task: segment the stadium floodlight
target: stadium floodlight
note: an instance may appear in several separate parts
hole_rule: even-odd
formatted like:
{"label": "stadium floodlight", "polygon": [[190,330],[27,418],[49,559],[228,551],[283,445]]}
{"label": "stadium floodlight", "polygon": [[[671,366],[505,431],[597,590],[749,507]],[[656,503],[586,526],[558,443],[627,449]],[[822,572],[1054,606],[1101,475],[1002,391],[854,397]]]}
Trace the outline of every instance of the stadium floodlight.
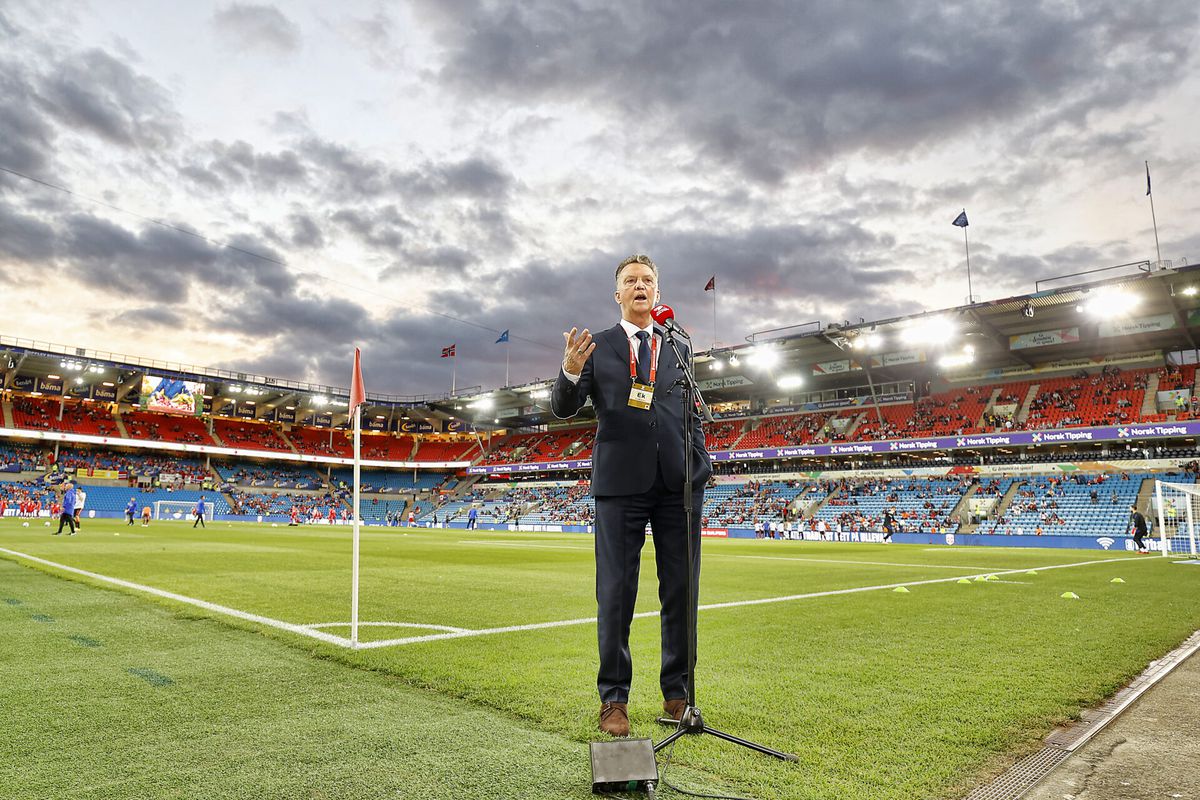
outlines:
{"label": "stadium floodlight", "polygon": [[736,354],[731,354],[729,358],[729,365],[732,367],[737,367],[739,364],[739,360]]}
{"label": "stadium floodlight", "polygon": [[719,359],[715,359],[710,362],[710,370],[718,372],[723,371],[725,365],[723,361]]}
{"label": "stadium floodlight", "polygon": [[748,357],[748,361],[753,365],[761,369],[769,369],[777,365],[781,359],[779,352],[773,348],[766,346],[760,346]]}
{"label": "stadium floodlight", "polygon": [[49,374],[48,373],[47,378],[51,380],[55,380],[60,379],[61,376],[56,374]]}
{"label": "stadium floodlight", "polygon": [[549,398],[551,393],[548,389],[543,388],[532,391],[530,394],[531,399],[545,399]]}
{"label": "stadium floodlight", "polygon": [[312,398],[312,402],[315,407],[321,407],[325,406],[328,402],[328,398],[319,395]]}
{"label": "stadium floodlight", "polygon": [[472,403],[467,407],[482,410],[489,410],[493,408],[495,404],[494,400],[491,396],[479,398]]}
{"label": "stadium floodlight", "polygon": [[858,336],[851,342],[851,348],[859,350],[873,350],[879,348],[883,343],[883,338],[879,333],[869,332]]}
{"label": "stadium floodlight", "polygon": [[77,385],[81,385],[84,383],[84,379],[81,377],[76,377],[73,382]]}
{"label": "stadium floodlight", "polygon": [[800,386],[804,383],[803,377],[797,374],[791,374],[789,375],[781,376],[777,382],[778,387],[782,389],[788,389]]}
{"label": "stadium floodlight", "polygon": [[1091,294],[1081,305],[1077,306],[1077,311],[1085,312],[1094,316],[1105,317],[1116,315],[1126,315],[1135,309],[1142,301],[1141,296],[1120,288],[1103,288]]}
{"label": "stadium floodlight", "polygon": [[900,338],[905,342],[911,344],[945,344],[955,337],[958,331],[957,325],[952,319],[942,316],[930,316],[912,320],[900,333]]}
{"label": "stadium floodlight", "polygon": [[967,365],[973,363],[974,359],[974,347],[969,345],[964,347],[962,352],[958,354],[948,354],[942,357],[939,361],[939,366],[945,369]]}
{"label": "stadium floodlight", "polygon": [[1181,293],[1186,296],[1194,296],[1200,291],[1197,287],[1193,285],[1184,288]]}

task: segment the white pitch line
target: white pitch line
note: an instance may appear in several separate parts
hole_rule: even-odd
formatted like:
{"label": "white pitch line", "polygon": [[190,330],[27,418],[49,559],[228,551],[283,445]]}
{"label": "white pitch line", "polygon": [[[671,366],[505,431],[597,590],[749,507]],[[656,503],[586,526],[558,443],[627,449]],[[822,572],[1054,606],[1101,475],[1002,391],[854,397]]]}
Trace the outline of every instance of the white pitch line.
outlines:
{"label": "white pitch line", "polygon": [[[582,625],[595,623],[595,617],[566,620],[465,631],[460,633],[446,633],[360,643],[359,649],[371,649],[443,640]],[[873,591],[880,591],[902,587],[954,582],[964,577],[977,577],[972,575],[933,579],[792,595],[700,605],[698,610],[710,610],[768,604]],[[1062,569],[1121,561],[1150,561],[1126,557],[1039,567],[1040,570]],[[1025,573],[1029,568],[982,572],[978,576]],[[635,613],[634,619],[658,617],[659,611]]]}
{"label": "white pitch line", "polygon": [[979,566],[962,566],[931,564],[914,564],[853,560],[845,560],[810,557],[775,556],[753,555],[738,555],[724,554],[716,557],[754,559],[781,561],[800,561],[804,562],[878,566],[920,568],[934,568],[964,570],[981,570],[987,568]]}
{"label": "white pitch line", "polygon": [[591,552],[594,548],[586,546],[542,544],[529,542],[501,542],[470,540],[457,540],[461,544],[509,547],[525,548],[546,549],[565,549]]}
{"label": "white pitch line", "polygon": [[[438,630],[452,632],[469,632],[470,629],[442,625],[401,622],[375,621],[359,621],[359,627],[402,627]],[[351,627],[352,622],[327,622],[309,624],[298,626],[309,629],[316,629],[338,627]]]}
{"label": "white pitch line", "polygon": [[344,647],[350,647],[351,643],[349,639],[310,629],[306,627],[263,616],[242,611],[225,606],[136,583],[72,567],[4,548],[0,548],[0,552],[88,578],[198,607],[213,612],[218,613],[284,630]]}

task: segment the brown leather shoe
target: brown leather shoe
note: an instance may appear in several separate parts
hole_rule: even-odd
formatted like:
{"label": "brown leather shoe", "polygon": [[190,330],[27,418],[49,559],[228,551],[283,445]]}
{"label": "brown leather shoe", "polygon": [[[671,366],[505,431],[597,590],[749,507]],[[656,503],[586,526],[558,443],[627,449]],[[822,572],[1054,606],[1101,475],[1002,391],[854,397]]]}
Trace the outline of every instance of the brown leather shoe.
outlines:
{"label": "brown leather shoe", "polygon": [[666,715],[677,721],[681,719],[683,714],[687,707],[686,700],[682,698],[665,699],[663,703],[663,708]]}
{"label": "brown leather shoe", "polygon": [[615,737],[627,737],[630,733],[630,729],[626,703],[609,702],[602,704],[599,715],[599,730]]}

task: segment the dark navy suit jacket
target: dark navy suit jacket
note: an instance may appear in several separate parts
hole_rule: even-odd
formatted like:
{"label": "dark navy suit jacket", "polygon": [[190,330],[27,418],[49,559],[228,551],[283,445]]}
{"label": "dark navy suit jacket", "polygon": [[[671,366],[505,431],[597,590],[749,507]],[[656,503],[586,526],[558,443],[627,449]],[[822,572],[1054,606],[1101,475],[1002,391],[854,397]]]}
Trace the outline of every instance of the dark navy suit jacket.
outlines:
{"label": "dark navy suit jacket", "polygon": [[[619,324],[594,336],[596,348],[583,367],[578,383],[570,382],[561,369],[553,389],[551,401],[553,413],[563,419],[574,416],[590,396],[598,421],[596,440],[592,457],[592,493],[597,496],[618,496],[640,494],[652,489],[660,463],[666,485],[673,491],[682,488],[683,472],[684,417],[677,380],[683,376],[674,353],[666,343],[660,341],[657,374],[652,405],[649,411],[628,406],[631,387],[629,341],[623,327]],[[703,487],[711,474],[711,462],[705,447],[704,433],[698,416],[691,412],[689,421],[694,431],[692,462],[694,488]],[[661,338],[664,332],[655,325],[655,334]],[[690,358],[689,350],[683,349],[684,358]]]}

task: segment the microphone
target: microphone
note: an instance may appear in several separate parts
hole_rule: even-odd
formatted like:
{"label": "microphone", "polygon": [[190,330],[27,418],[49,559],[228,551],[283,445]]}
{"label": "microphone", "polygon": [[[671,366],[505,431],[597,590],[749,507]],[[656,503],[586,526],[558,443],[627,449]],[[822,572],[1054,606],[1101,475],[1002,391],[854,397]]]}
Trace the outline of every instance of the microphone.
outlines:
{"label": "microphone", "polygon": [[675,322],[675,314],[673,309],[668,305],[664,304],[660,304],[653,307],[650,313],[653,320],[667,330],[689,339],[691,338],[684,329]]}

